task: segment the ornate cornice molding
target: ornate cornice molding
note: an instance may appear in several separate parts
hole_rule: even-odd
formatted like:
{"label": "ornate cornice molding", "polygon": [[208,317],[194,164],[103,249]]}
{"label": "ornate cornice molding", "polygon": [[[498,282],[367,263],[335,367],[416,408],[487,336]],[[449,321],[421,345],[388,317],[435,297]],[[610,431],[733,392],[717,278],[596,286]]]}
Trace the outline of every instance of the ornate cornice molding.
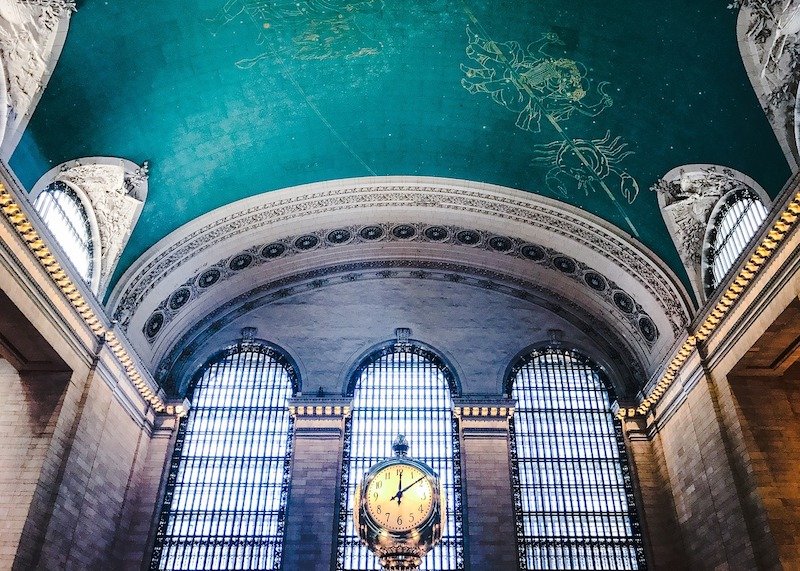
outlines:
{"label": "ornate cornice molding", "polygon": [[[609,306],[609,311],[628,323],[630,331],[639,338],[647,349],[652,349],[659,336],[659,331],[653,320],[635,299],[611,279],[583,263],[559,251],[519,239],[484,231],[452,226],[403,223],[382,223],[363,226],[348,226],[291,236],[265,244],[261,244],[238,252],[221,260],[195,274],[165,297],[144,323],[142,332],[149,343],[153,344],[167,325],[193,301],[220,289],[225,281],[248,272],[256,272],[259,277],[269,270],[268,264],[272,261],[321,249],[347,245],[395,242],[445,244],[472,249],[479,249],[520,259],[558,273],[570,279],[587,293]],[[128,329],[131,308],[118,307],[115,316],[124,330]]]}
{"label": "ornate cornice molding", "polygon": [[[582,330],[595,332],[598,338],[608,344],[605,349],[618,367],[627,369],[630,375],[624,390],[629,394],[640,389],[632,380],[646,378],[642,363],[646,362],[646,347],[634,341],[635,336],[611,329],[606,321],[588,312],[586,307],[551,290],[540,283],[482,268],[455,263],[415,260],[373,260],[332,265],[284,277],[261,285],[226,302],[198,320],[173,343],[169,345],[167,353],[160,359],[155,373],[158,381],[163,385],[170,379],[180,379],[184,377],[181,372],[203,344],[216,334],[226,323],[231,323],[256,308],[270,303],[284,301],[289,297],[333,285],[358,281],[400,278],[450,282],[486,289],[532,302],[568,319],[579,322]],[[169,392],[180,393],[180,387],[165,386]]]}
{"label": "ornate cornice molding", "polygon": [[655,256],[600,220],[577,209],[533,194],[500,187],[451,180],[383,178],[337,181],[271,192],[238,202],[208,214],[178,230],[157,244],[126,271],[110,298],[109,309],[125,321],[135,314],[148,296],[161,282],[213,247],[219,252],[220,244],[232,244],[228,251],[232,254],[242,249],[236,243],[237,239],[262,233],[268,228],[337,213],[353,213],[369,209],[407,212],[410,219],[417,211],[427,213],[426,218],[436,211],[459,213],[467,217],[484,216],[502,223],[514,222],[536,231],[548,233],[587,249],[617,266],[651,296],[670,321],[673,332],[681,330],[689,320],[685,293],[672,274]]}
{"label": "ornate cornice molding", "polygon": [[738,308],[740,300],[748,291],[755,280],[762,274],[788,237],[798,231],[797,221],[800,216],[800,191],[797,190],[800,180],[796,175],[784,191],[784,199],[779,210],[775,212],[760,234],[758,243],[751,250],[749,255],[730,275],[727,281],[720,285],[715,296],[710,300],[670,359],[668,359],[660,374],[653,379],[647,394],[638,406],[621,408],[617,413],[618,418],[645,416],[659,403],[664,395],[679,376],[695,351],[707,341],[722,325],[733,311]]}
{"label": "ornate cornice molding", "polygon": [[[118,336],[113,324],[108,324],[105,315],[94,307],[93,302],[85,297],[81,290],[63,269],[31,223],[27,215],[4,185],[0,183],[0,210],[41,266],[56,285],[74,310],[92,333],[108,347],[131,382],[144,400],[151,405],[156,412],[165,412],[167,406],[158,388],[153,385],[152,380],[143,368],[136,355],[126,347],[125,341]],[[172,413],[177,414],[184,412],[173,406]]]}

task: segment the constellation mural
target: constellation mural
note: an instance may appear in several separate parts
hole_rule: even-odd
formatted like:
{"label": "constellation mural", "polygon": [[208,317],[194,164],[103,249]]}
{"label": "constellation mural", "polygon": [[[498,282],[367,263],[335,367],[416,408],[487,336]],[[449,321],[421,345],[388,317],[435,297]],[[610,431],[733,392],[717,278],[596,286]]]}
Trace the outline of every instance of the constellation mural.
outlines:
{"label": "constellation mural", "polygon": [[263,52],[255,56],[237,61],[235,65],[243,70],[252,67],[261,61],[281,56],[305,60],[323,60],[337,58],[354,58],[378,54],[382,47],[381,43],[368,35],[358,24],[358,16],[368,14],[379,13],[383,8],[383,0],[228,0],[215,17],[208,20],[212,27],[219,28],[244,15],[258,27],[256,45],[266,47]]}
{"label": "constellation mural", "polygon": [[[621,165],[622,161],[634,153],[620,137],[612,137],[610,131],[601,139],[574,138],[565,132],[563,124],[577,114],[594,118],[613,105],[613,99],[605,92],[609,82],[593,83],[587,76],[586,67],[581,63],[565,57],[554,57],[546,51],[549,46],[564,45],[556,34],[550,32],[524,48],[516,41],[495,42],[484,33],[477,33],[467,25],[468,44],[465,53],[477,66],[460,65],[464,75],[460,84],[471,93],[486,93],[497,103],[517,114],[516,127],[536,134],[552,129],[558,137],[556,141],[534,145],[531,165],[549,168],[545,175],[546,186],[554,193],[567,197],[572,191],[601,191],[607,194],[636,237],[638,232],[617,198],[632,204],[639,194],[638,182]],[[480,25],[470,14],[473,24]]]}
{"label": "constellation mural", "polygon": [[624,198],[631,204],[639,193],[638,183],[631,175],[617,166],[624,159],[634,153],[626,149],[627,143],[620,142],[620,137],[612,138],[609,130],[602,139],[587,140],[575,139],[535,145],[532,164],[555,165],[547,173],[545,179],[549,190],[567,197],[569,187],[577,183],[577,188],[587,194],[600,182],[617,187]]}

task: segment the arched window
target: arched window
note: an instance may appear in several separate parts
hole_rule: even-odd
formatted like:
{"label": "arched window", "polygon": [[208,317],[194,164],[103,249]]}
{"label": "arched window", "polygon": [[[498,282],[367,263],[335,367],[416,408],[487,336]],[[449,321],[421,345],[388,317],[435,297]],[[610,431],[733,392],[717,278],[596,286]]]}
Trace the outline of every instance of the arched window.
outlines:
{"label": "arched window", "polygon": [[84,281],[91,284],[95,270],[93,262],[94,256],[94,246],[92,238],[92,231],[88,216],[81,200],[73,189],[63,182],[55,181],[38,194],[34,202],[34,207],[50,232]]}
{"label": "arched window", "polygon": [[721,198],[710,218],[705,240],[705,247],[703,253],[703,269],[706,294],[711,295],[716,287],[722,282],[733,265],[757,232],[768,214],[767,210],[757,194],[749,188],[743,187],[728,193]]}
{"label": "arched window", "polygon": [[213,569],[280,569],[285,511],[289,480],[292,421],[288,413],[286,400],[298,389],[295,369],[280,352],[262,344],[248,343],[228,349],[208,363],[195,378],[189,390],[191,409],[179,426],[150,568],[154,570]]}
{"label": "arched window", "polygon": [[533,351],[520,360],[512,370],[508,389],[518,403],[511,425],[513,480],[520,566],[524,569],[645,569],[646,565],[640,528],[635,508],[629,469],[620,425],[611,412],[613,392],[602,372],[579,354],[566,350],[544,349]]}
{"label": "arched window", "polygon": [[406,435],[410,442],[410,456],[425,462],[437,472],[443,484],[446,500],[446,513],[443,519],[443,540],[424,558],[422,568],[442,571],[464,569],[461,503],[460,447],[452,411],[451,395],[457,394],[457,386],[452,371],[434,353],[415,345],[397,344],[374,353],[362,362],[354,374],[348,391],[353,397],[352,414],[348,422],[344,446],[337,563],[337,570],[380,570],[377,558],[360,543],[352,521],[352,505],[356,485],[365,472],[375,463],[392,455],[391,442],[400,433]]}

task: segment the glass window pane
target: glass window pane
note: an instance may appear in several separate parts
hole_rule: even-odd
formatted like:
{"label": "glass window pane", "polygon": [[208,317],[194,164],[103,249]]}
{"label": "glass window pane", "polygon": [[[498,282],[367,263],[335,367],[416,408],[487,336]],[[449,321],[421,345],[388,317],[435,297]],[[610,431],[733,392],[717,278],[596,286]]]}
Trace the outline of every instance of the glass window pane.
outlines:
{"label": "glass window pane", "polygon": [[383,350],[367,360],[367,364],[357,372],[353,388],[352,414],[347,427],[343,464],[337,566],[342,571],[380,569],[377,558],[361,544],[352,522],[352,507],[355,488],[365,472],[374,464],[392,455],[391,443],[398,434],[404,434],[409,440],[411,447],[409,455],[426,463],[437,472],[443,485],[446,503],[442,540],[424,559],[421,569],[446,571],[464,569],[461,512],[460,448],[451,407],[451,394],[456,392],[455,383],[449,371],[435,355],[418,347],[399,345]]}
{"label": "glass window pane", "polygon": [[92,280],[93,270],[92,264],[93,248],[89,219],[80,199],[72,188],[60,181],[56,181],[39,194],[34,202],[34,206],[42,220],[83,280],[88,283]]}
{"label": "glass window pane", "polygon": [[270,348],[261,345],[247,344],[229,350],[202,370],[190,392],[192,403],[188,416],[181,420],[151,562],[152,570],[207,569],[280,569],[285,508],[288,485],[292,422],[286,402],[293,392],[295,374],[283,357]]}
{"label": "glass window pane", "polygon": [[612,394],[600,371],[575,352],[548,349],[533,352],[518,366],[512,380],[512,395],[518,403],[511,425],[512,457],[521,567],[529,569],[646,569],[641,533],[636,515],[621,428],[611,412]]}
{"label": "glass window pane", "polygon": [[714,224],[715,232],[706,253],[709,272],[706,277],[707,294],[712,292],[724,279],[738,258],[747,247],[752,237],[756,234],[768,213],[758,196],[748,189],[743,188],[732,192],[722,199],[724,203],[715,216]]}

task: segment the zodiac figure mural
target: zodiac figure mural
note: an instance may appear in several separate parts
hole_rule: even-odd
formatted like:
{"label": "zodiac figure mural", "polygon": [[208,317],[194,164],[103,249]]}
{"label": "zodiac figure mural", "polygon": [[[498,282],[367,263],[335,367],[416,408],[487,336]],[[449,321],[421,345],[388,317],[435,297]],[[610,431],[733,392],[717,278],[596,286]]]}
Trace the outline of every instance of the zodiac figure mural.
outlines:
{"label": "zodiac figure mural", "polygon": [[213,28],[218,28],[245,14],[258,28],[257,45],[266,45],[268,49],[254,57],[242,59],[236,62],[237,67],[247,69],[262,61],[282,57],[306,60],[322,60],[341,57],[348,58],[362,57],[379,53],[382,47],[381,43],[370,37],[359,26],[357,20],[358,16],[380,12],[383,8],[383,0],[228,0],[216,16],[208,21]]}
{"label": "zodiac figure mural", "polygon": [[584,66],[571,59],[549,57],[544,50],[549,44],[564,45],[554,33],[547,34],[523,50],[518,42],[513,41],[501,43],[482,38],[467,27],[469,41],[466,51],[468,57],[479,64],[478,68],[468,67],[462,64],[461,68],[466,77],[461,80],[462,85],[471,93],[488,93],[493,100],[518,114],[517,127],[535,132],[540,132],[542,115],[548,115],[558,122],[567,119],[576,112],[593,117],[612,105],[613,101],[604,91],[609,82],[601,82],[595,89],[598,96],[596,102],[586,102],[589,88]]}
{"label": "zodiac figure mural", "polygon": [[610,131],[601,139],[575,138],[566,133],[563,124],[575,116],[596,117],[613,105],[613,99],[605,92],[609,82],[593,83],[587,75],[586,67],[576,60],[548,55],[548,47],[563,45],[556,33],[548,33],[523,49],[517,41],[497,42],[474,31],[468,26],[466,56],[478,65],[461,65],[462,74],[461,85],[471,94],[486,93],[494,101],[517,115],[516,127],[534,133],[543,133],[551,130],[559,138],[552,142],[533,146],[532,166],[550,167],[545,174],[545,183],[553,193],[566,197],[574,190],[588,192],[603,191],[608,197],[636,236],[637,230],[617,199],[633,203],[639,193],[638,182],[622,166],[623,160],[634,154],[620,137],[612,137]]}
{"label": "zodiac figure mural", "polygon": [[567,196],[570,188],[576,183],[578,190],[583,190],[588,196],[589,190],[602,190],[594,187],[600,180],[615,186],[628,203],[633,203],[639,192],[638,183],[631,175],[617,166],[625,158],[634,153],[626,148],[628,143],[620,143],[620,136],[612,139],[609,131],[602,139],[588,140],[579,139],[559,141],[534,146],[533,164],[554,165],[546,174],[545,179],[549,189],[555,193]]}

